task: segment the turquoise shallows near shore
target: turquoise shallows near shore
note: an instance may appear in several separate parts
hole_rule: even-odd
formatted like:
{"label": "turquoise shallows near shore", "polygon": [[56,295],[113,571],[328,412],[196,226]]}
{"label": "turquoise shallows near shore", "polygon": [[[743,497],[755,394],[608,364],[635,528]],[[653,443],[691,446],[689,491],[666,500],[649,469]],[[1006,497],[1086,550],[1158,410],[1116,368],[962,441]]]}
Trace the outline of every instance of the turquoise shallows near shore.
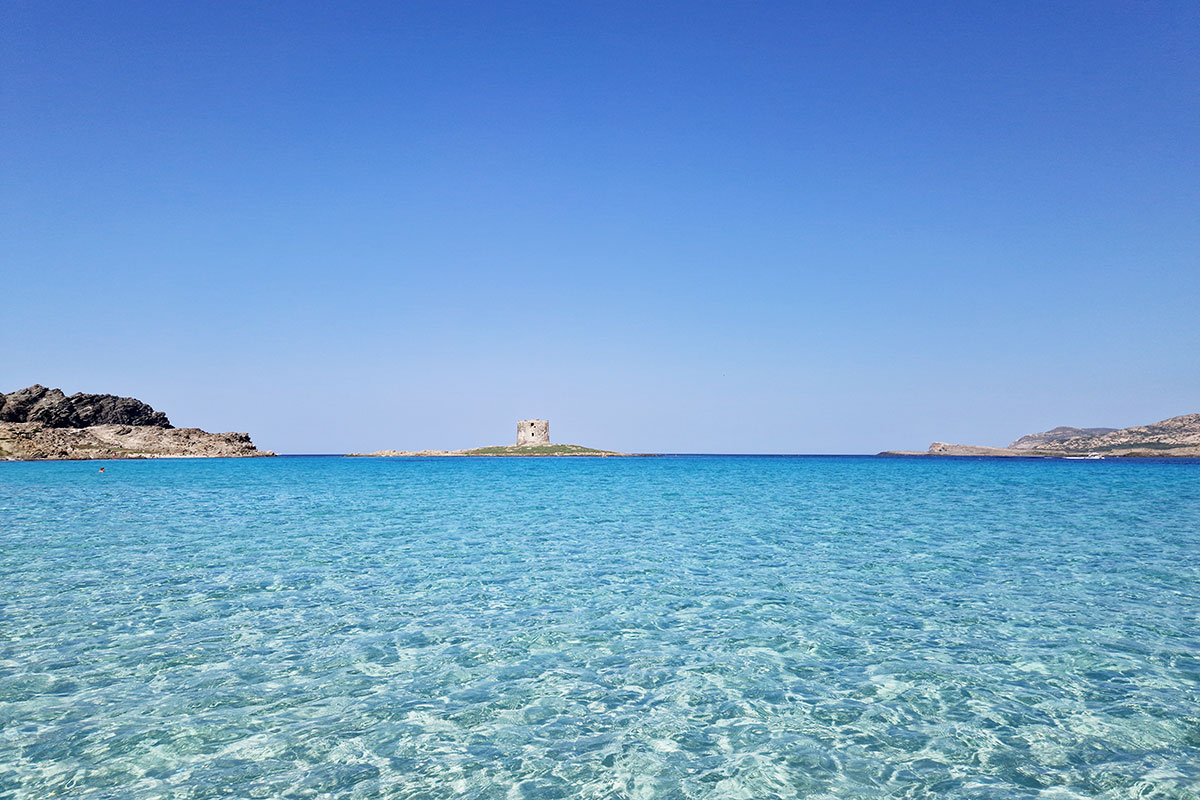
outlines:
{"label": "turquoise shallows near shore", "polygon": [[8,798],[729,798],[1194,798],[1200,795],[1200,463],[1193,460],[1096,462],[850,458],[670,457],[657,459],[283,459],[106,462],[0,463],[0,796]]}

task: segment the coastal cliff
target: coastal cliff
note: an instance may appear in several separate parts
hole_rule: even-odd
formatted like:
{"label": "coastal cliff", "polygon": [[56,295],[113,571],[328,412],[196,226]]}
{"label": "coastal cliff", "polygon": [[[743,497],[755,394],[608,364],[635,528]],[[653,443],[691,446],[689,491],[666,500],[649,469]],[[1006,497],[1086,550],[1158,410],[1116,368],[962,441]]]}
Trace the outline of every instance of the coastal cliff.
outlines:
{"label": "coastal cliff", "polygon": [[926,452],[887,451],[881,455],[1005,456],[1014,457],[1064,457],[1095,453],[1107,457],[1200,457],[1200,414],[1186,414],[1148,425],[1119,429],[1058,427],[1049,431],[1023,436],[1004,448],[934,442]]}
{"label": "coastal cliff", "polygon": [[259,451],[246,433],[211,433],[195,428],[175,428],[164,413],[137,399],[104,394],[79,393],[67,396],[61,390],[36,385],[8,394],[0,393],[0,460],[55,460],[189,457],[234,457],[273,456],[271,451]]}

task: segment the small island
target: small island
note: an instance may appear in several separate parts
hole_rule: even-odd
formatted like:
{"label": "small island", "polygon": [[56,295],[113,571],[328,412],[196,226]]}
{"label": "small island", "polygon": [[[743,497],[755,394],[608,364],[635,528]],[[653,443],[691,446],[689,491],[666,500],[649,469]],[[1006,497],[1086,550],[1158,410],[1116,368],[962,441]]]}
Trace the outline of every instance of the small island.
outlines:
{"label": "small island", "polygon": [[461,456],[484,457],[550,457],[573,456],[596,457],[631,457],[649,454],[634,454],[591,448],[573,444],[551,444],[549,437],[549,424],[547,420],[532,419],[518,421],[516,445],[487,446],[462,450],[435,450],[407,451],[388,449],[365,453],[348,453],[348,457],[438,457]]}

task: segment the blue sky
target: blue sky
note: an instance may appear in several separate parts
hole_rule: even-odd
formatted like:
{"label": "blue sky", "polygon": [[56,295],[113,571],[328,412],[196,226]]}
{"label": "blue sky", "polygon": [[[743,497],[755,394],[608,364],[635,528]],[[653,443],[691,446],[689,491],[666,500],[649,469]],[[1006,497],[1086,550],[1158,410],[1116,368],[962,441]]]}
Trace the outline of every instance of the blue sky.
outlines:
{"label": "blue sky", "polygon": [[1126,426],[1200,410],[1200,7],[1192,2],[1053,3],[1044,8],[978,3],[119,3],[9,2],[0,13],[0,265],[3,287],[0,392],[31,384],[139,396],[182,425],[251,432],[257,444],[285,452],[469,446],[508,441],[519,417],[549,417],[553,439],[629,450],[679,452],[862,452],[927,446],[931,439],[996,444],[1060,424]]}

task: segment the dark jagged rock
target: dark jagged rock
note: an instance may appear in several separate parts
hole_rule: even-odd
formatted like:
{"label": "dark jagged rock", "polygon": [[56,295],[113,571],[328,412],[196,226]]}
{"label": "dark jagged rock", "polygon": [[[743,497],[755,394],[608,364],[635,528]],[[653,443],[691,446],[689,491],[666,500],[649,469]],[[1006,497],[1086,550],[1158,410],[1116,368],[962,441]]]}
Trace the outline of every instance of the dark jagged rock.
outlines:
{"label": "dark jagged rock", "polygon": [[[0,394],[0,422],[23,422],[27,421],[29,413],[34,406],[45,397],[50,390],[38,383],[30,387],[7,394]],[[60,390],[57,395],[63,396]]]}
{"label": "dark jagged rock", "polygon": [[60,389],[50,389],[36,385],[6,395],[0,393],[0,422],[22,423],[27,422],[39,423],[50,428],[81,428],[109,424],[169,428],[173,427],[165,414],[134,398],[103,394],[77,393],[67,397]]}

